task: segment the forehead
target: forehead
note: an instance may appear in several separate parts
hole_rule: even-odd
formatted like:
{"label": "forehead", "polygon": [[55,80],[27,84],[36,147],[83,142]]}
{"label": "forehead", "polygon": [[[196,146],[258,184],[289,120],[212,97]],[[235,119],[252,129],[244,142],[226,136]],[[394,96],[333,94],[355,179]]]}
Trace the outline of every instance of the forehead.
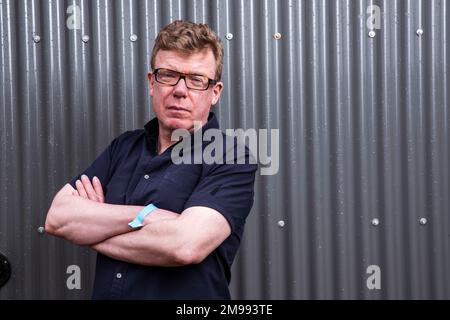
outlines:
{"label": "forehead", "polygon": [[207,48],[190,54],[184,54],[183,52],[177,51],[159,50],[155,57],[155,68],[165,68],[177,71],[183,73],[190,73],[206,75],[211,78],[214,78],[216,67],[215,59],[211,49]]}

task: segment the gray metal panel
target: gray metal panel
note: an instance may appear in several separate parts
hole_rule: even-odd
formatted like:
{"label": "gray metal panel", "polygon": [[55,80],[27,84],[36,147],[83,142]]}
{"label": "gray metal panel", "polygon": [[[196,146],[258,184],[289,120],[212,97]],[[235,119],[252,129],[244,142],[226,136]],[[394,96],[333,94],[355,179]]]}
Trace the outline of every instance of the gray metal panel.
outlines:
{"label": "gray metal panel", "polygon": [[[0,0],[1,67],[0,76],[0,250],[12,263],[12,278],[0,291],[0,299],[90,298],[95,258],[92,251],[38,233],[55,192],[84,168],[121,132],[140,127],[152,116],[146,79],[151,49],[158,30],[169,22],[180,18],[209,23],[219,34],[225,46],[224,74],[225,91],[215,111],[223,128],[279,129],[280,166],[277,175],[257,175],[255,202],[233,270],[231,288],[234,299],[450,299],[449,194],[450,190],[449,31],[450,4],[446,0],[325,1],[266,0],[166,1],[87,0],[63,1]],[[68,265],[80,265],[82,273],[82,290],[69,290],[66,286]],[[380,27],[371,38],[367,24],[369,5],[377,5],[381,10]],[[381,269],[381,289],[368,289],[366,268],[375,264]],[[69,29],[73,12],[66,12],[72,4],[81,10],[79,29]],[[420,218],[427,218],[427,224],[420,224]]]}

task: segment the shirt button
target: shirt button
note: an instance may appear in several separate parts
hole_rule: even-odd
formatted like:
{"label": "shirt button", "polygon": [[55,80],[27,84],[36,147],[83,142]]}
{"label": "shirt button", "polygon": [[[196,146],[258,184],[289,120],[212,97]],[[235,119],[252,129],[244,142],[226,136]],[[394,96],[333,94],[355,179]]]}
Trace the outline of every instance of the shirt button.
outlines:
{"label": "shirt button", "polygon": [[117,273],[116,276],[119,280],[122,276],[122,274],[121,273]]}
{"label": "shirt button", "polygon": [[144,179],[148,180],[149,179],[149,175],[147,173],[145,176],[144,174]]}

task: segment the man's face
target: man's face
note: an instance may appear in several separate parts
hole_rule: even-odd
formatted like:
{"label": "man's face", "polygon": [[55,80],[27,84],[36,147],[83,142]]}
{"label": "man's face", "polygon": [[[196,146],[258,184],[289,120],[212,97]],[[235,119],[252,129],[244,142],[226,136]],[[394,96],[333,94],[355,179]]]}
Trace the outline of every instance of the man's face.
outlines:
{"label": "man's face", "polygon": [[[223,85],[220,81],[214,85],[212,83],[207,90],[203,91],[188,89],[184,79],[180,79],[177,85],[173,86],[162,84],[156,81],[154,74],[149,74],[150,88],[150,94],[152,98],[153,108],[159,121],[160,130],[170,132],[176,129],[181,128],[192,130],[194,126],[194,121],[201,121],[203,124],[207,122],[209,112],[212,105],[216,104],[220,96]],[[188,55],[175,51],[159,50],[155,57],[155,69],[162,68],[173,70],[182,73],[189,74],[204,75],[211,79],[215,79],[216,62],[211,49],[207,49]]]}

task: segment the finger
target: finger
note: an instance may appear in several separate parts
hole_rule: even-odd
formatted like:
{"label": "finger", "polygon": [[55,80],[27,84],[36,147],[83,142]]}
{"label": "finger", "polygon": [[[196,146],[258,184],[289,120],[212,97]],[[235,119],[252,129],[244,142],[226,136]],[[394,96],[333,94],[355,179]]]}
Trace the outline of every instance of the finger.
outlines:
{"label": "finger", "polygon": [[104,195],[102,186],[100,180],[95,176],[94,175],[93,182],[93,187],[95,191],[100,202],[104,202]]}
{"label": "finger", "polygon": [[79,180],[77,180],[76,183],[76,187],[79,195],[84,198],[88,199],[88,197],[83,185],[81,181]]}
{"label": "finger", "polygon": [[98,201],[97,194],[96,196],[95,190],[94,190],[90,180],[89,179],[86,175],[82,175],[81,180],[83,184],[85,190],[89,199],[94,201]]}

